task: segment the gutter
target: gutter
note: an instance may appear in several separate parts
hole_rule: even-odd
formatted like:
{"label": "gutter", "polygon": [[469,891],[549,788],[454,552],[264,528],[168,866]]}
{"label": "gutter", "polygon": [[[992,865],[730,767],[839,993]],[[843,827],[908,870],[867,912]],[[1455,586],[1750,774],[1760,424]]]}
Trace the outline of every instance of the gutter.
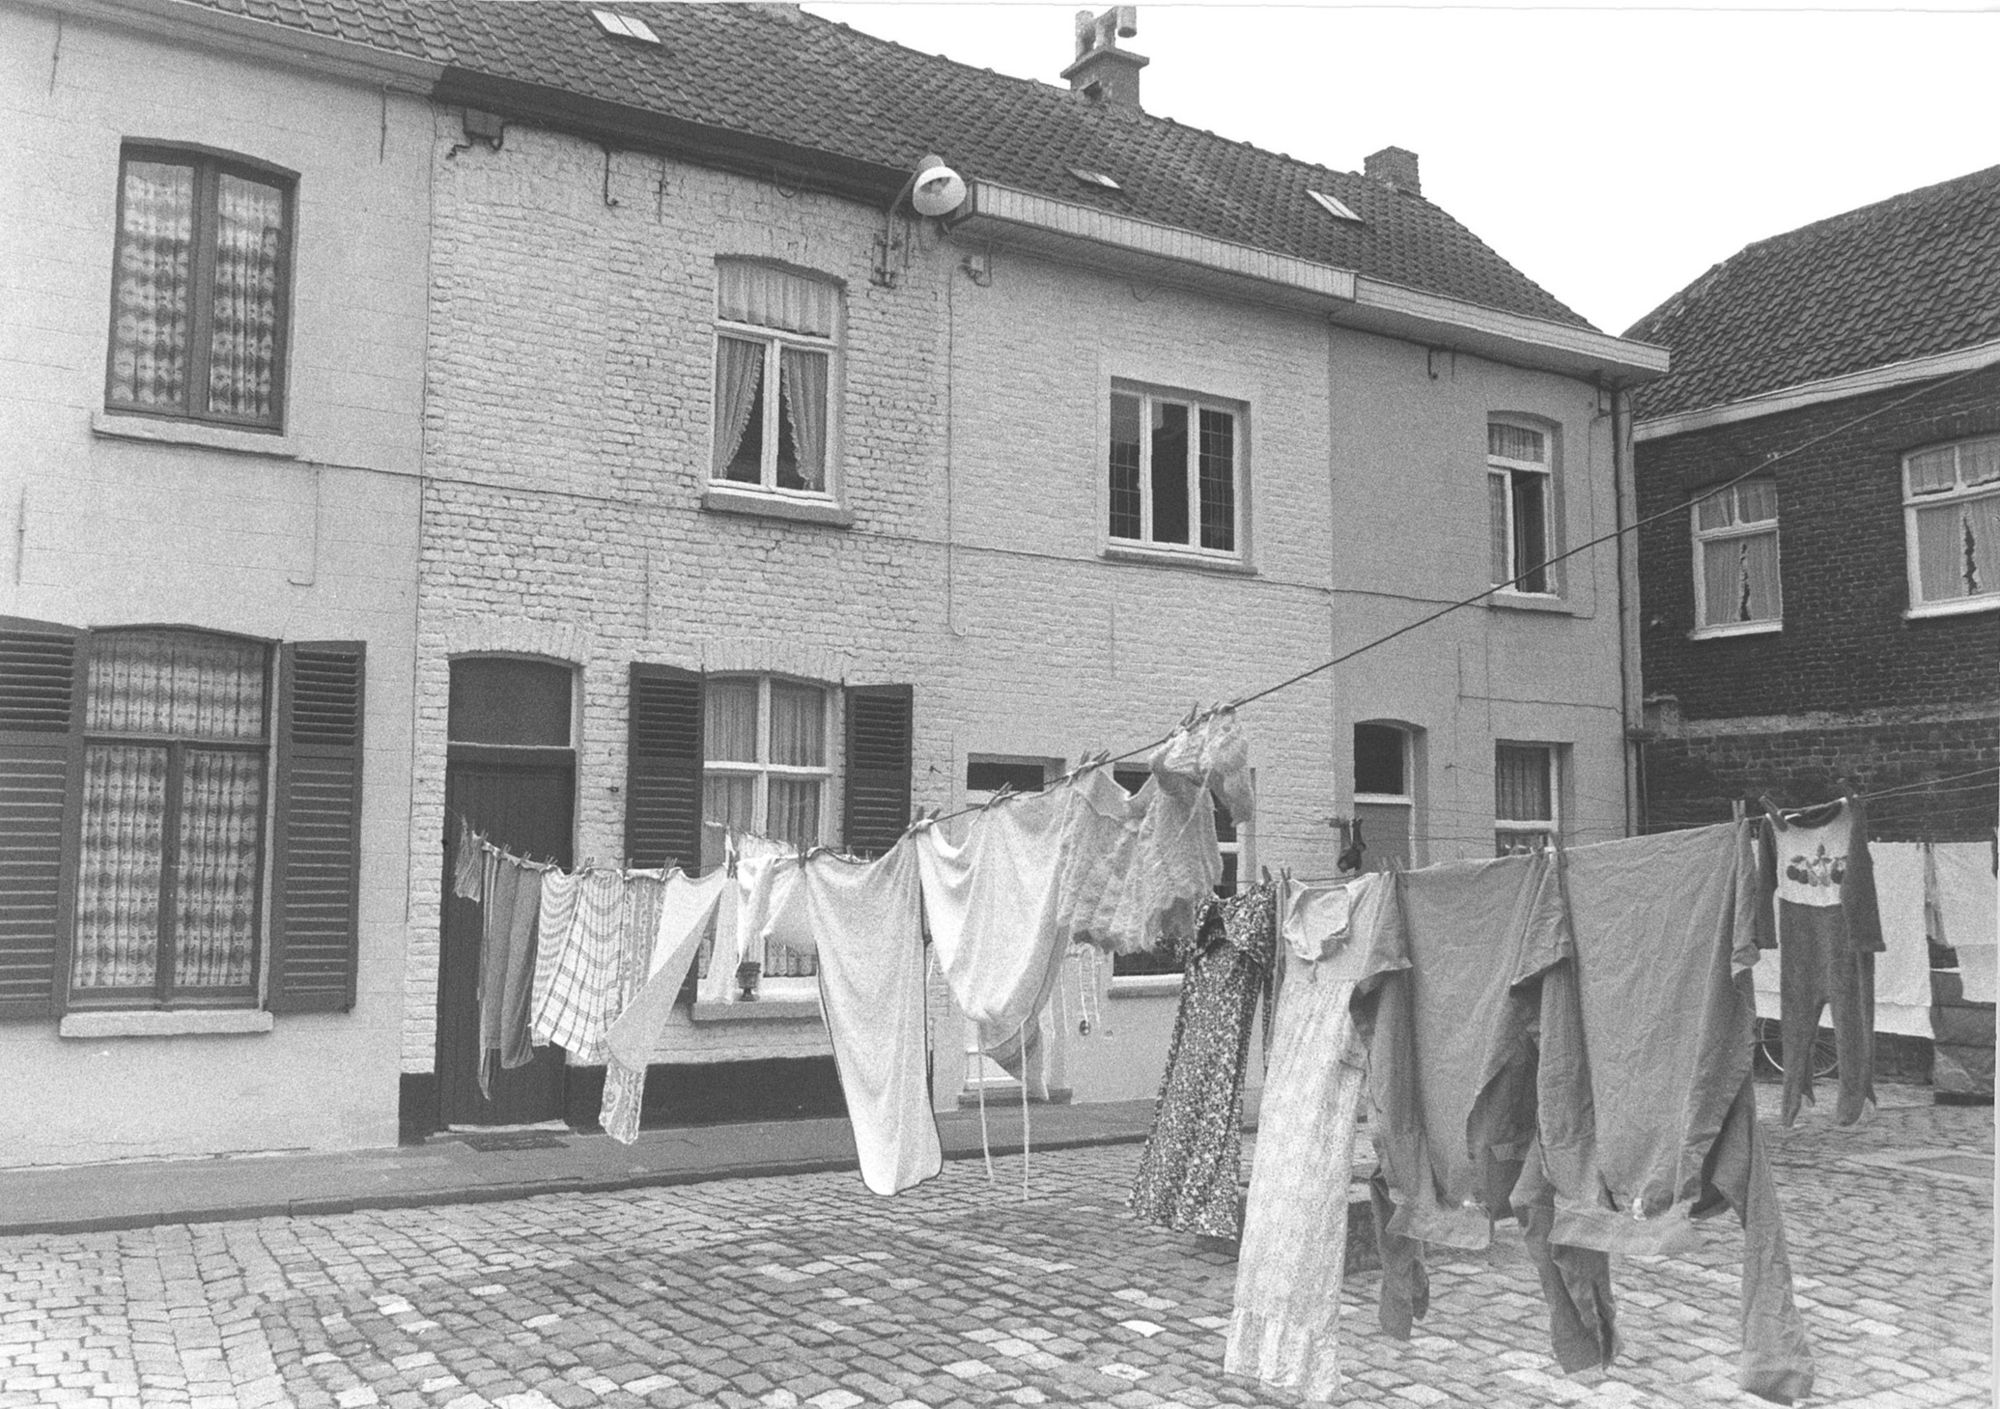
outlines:
{"label": "gutter", "polygon": [[982,180],[970,182],[966,203],[944,223],[952,234],[1217,294],[1324,316],[1336,324],[1445,350],[1462,351],[1498,362],[1593,379],[1614,389],[1653,380],[1668,369],[1667,350],[1610,336],[1591,329],[1508,312],[1359,275],[1355,271],[1208,236]]}

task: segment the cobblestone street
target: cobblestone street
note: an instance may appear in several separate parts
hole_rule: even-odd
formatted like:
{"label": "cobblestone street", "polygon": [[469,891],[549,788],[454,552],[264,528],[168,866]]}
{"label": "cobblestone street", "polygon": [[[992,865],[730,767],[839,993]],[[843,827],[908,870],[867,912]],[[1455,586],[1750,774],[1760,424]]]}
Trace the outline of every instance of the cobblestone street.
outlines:
{"label": "cobblestone street", "polygon": [[[1293,1402],[1221,1374],[1222,1337],[1236,1269],[1228,1251],[1133,1224],[1121,1206],[1139,1151],[1129,1145],[1034,1155],[1023,1203],[1021,1160],[951,1162],[940,1180],[893,1200],[872,1198],[850,1174],[811,1175],[460,1206],[0,1239],[0,1405],[386,1406],[781,1405],[1207,1405]],[[1820,1364],[1815,1403],[1895,1408],[1991,1404],[1992,1110],[1935,1106],[1911,1090],[1858,1131],[1833,1131],[1817,1113],[1772,1141],[1800,1293]],[[1374,1330],[1375,1274],[1351,1277],[1344,1324],[1348,1398],[1356,1403],[1485,1405],[1758,1403],[1734,1389],[1738,1234],[1718,1222],[1696,1260],[1623,1259],[1615,1268],[1625,1354],[1611,1372],[1563,1378],[1550,1360],[1537,1282],[1514,1234],[1502,1233],[1490,1255],[1434,1263],[1432,1314],[1410,1343],[1394,1344]]]}

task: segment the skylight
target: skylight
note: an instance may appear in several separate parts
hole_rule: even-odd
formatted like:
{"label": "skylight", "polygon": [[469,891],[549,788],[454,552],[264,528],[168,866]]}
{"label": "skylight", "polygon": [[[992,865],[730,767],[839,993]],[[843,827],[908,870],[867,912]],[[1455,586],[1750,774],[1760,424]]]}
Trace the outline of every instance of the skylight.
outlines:
{"label": "skylight", "polygon": [[1309,189],[1308,194],[1312,199],[1336,218],[1362,223],[1362,218],[1345,204],[1334,197],[1318,190]]}
{"label": "skylight", "polygon": [[1090,169],[1076,166],[1070,166],[1066,169],[1078,180],[1086,184],[1113,191],[1122,191],[1122,184],[1110,175]]}
{"label": "skylight", "polygon": [[660,39],[645,21],[606,9],[594,8],[591,12],[596,21],[606,32],[616,36],[656,45],[661,43]]}

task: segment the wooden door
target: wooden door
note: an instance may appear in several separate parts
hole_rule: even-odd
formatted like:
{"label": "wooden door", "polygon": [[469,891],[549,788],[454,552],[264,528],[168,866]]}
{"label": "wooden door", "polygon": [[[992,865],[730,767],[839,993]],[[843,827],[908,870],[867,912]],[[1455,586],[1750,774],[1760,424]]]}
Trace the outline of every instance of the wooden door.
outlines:
{"label": "wooden door", "polygon": [[[493,1067],[489,1100],[478,1088],[478,973],[483,913],[480,905],[454,896],[448,873],[443,878],[437,1065],[442,1118],[445,1125],[498,1125],[531,1123],[560,1118],[563,1108],[564,1055],[559,1047],[540,1048],[532,1064],[511,1070]],[[495,757],[487,751],[454,744],[447,770],[447,819],[463,815],[490,841],[516,854],[571,867],[575,784],[574,758],[562,750],[509,751],[517,756]]]}

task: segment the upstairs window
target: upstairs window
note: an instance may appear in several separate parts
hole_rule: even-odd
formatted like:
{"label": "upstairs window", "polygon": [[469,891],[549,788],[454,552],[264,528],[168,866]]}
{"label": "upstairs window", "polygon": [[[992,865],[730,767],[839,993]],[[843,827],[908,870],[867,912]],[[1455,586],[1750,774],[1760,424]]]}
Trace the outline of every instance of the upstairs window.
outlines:
{"label": "upstairs window", "polygon": [[282,429],[294,177],[228,157],[133,145],[122,152],[106,392],[106,410],[181,418],[272,431]]}
{"label": "upstairs window", "polygon": [[1988,435],[1915,452],[1903,460],[1910,615],[1941,615],[2000,606],[2000,435]]}
{"label": "upstairs window", "polygon": [[719,261],[712,480],[787,494],[827,495],[830,491],[832,452],[831,389],[838,343],[839,291],[834,284],[786,270],[745,261]]}
{"label": "upstairs window", "polygon": [[1240,413],[1225,404],[1166,393],[1114,390],[1111,397],[1109,471],[1109,536],[1112,542],[1229,558],[1240,557],[1242,502],[1243,451]]}
{"label": "upstairs window", "polygon": [[1774,480],[1756,477],[1699,500],[1692,507],[1697,636],[1728,635],[1779,629],[1782,619],[1777,488]]}
{"label": "upstairs window", "polygon": [[1391,722],[1361,722],[1353,727],[1354,826],[1344,839],[1346,845],[1361,844],[1362,870],[1378,870],[1413,864],[1415,827],[1414,730]]}
{"label": "upstairs window", "polygon": [[1495,804],[1496,854],[1502,856],[1544,849],[1560,835],[1559,751],[1552,745],[1498,743],[1495,747]]}
{"label": "upstairs window", "polygon": [[1552,537],[1552,469],[1548,434],[1540,429],[1498,420],[1489,422],[1488,473],[1491,562],[1490,583],[1522,594],[1553,594],[1556,590],[1548,562]]}

